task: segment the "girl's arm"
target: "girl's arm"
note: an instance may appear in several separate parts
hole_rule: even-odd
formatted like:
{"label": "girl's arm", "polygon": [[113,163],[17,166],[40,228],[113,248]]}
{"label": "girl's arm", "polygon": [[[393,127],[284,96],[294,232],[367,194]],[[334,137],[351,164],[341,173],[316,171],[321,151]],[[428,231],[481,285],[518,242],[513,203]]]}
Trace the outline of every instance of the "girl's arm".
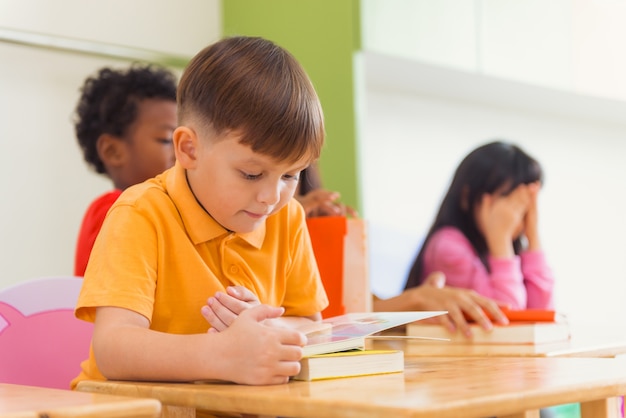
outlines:
{"label": "girl's arm", "polygon": [[406,289],[399,295],[384,300],[373,295],[373,311],[403,311],[416,310],[433,311],[444,310],[449,313],[432,319],[439,322],[452,332],[459,330],[467,337],[471,337],[471,330],[468,323],[469,317],[487,331],[493,327],[490,318],[501,325],[509,322],[496,301],[486,298],[471,290],[456,288],[445,285],[445,276],[439,272],[434,272],[419,286]]}
{"label": "girl's arm", "polygon": [[526,308],[526,290],[524,286],[520,265],[519,257],[488,257],[492,273],[488,272],[468,240],[458,229],[447,227],[441,229],[431,237],[425,250],[424,263],[424,273],[440,271],[446,276],[446,285],[474,290],[481,295],[498,301],[514,309]]}
{"label": "girl's arm", "polygon": [[489,256],[488,261],[491,269],[490,273],[485,272],[488,276],[488,281],[493,293],[493,297],[508,303],[510,309],[525,309],[527,306],[527,291],[525,287],[521,267],[520,257],[516,256],[500,258]]}
{"label": "girl's arm", "polygon": [[284,309],[260,305],[244,311],[225,332],[185,335],[171,334],[150,330],[148,320],[143,316],[130,310],[114,307],[103,307],[97,308],[93,339],[93,350],[99,369],[107,379],[124,380],[186,381],[215,379],[257,385],[285,383],[300,370],[299,362],[306,339],[304,335],[294,330],[265,326],[262,321],[280,316]]}
{"label": "girl's arm", "polygon": [[546,261],[545,254],[539,250],[537,251],[529,251],[521,253],[521,267],[527,294],[527,308],[550,309],[554,308],[553,296],[554,284],[554,277],[552,272]]}
{"label": "girl's arm", "polygon": [[549,309],[553,309],[553,299],[554,277],[546,261],[542,248],[539,236],[538,217],[538,207],[537,203],[540,186],[539,182],[528,185],[530,200],[528,210],[524,219],[524,230],[528,243],[527,251],[521,253],[521,267],[527,292],[527,308]]}
{"label": "girl's arm", "polygon": [[528,185],[528,190],[530,199],[529,202],[528,209],[524,217],[524,234],[527,238],[529,251],[541,251],[541,242],[539,237],[538,216],[538,207],[537,203],[540,187],[540,183],[533,183]]}

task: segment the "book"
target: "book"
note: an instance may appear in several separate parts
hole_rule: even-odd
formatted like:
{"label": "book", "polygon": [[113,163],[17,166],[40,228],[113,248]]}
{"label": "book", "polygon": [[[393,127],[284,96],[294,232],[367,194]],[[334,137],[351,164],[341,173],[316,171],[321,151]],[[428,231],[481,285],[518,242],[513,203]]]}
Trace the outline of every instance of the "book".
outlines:
{"label": "book", "polygon": [[446,339],[453,343],[498,344],[538,344],[565,341],[570,339],[570,328],[564,316],[560,315],[553,311],[547,310],[508,310],[503,310],[509,321],[508,325],[494,324],[492,331],[487,331],[474,322],[470,324],[472,336],[470,340],[459,332],[451,333],[443,326],[436,324],[429,324],[411,323],[406,326],[406,335],[410,337],[435,338]]}
{"label": "book", "polygon": [[325,319],[320,323],[312,324],[300,329],[307,335],[307,344],[303,348],[303,356],[308,357],[313,355],[322,354],[358,349],[363,350],[365,346],[365,339],[373,334],[406,324],[448,313],[444,311],[404,311],[402,312],[382,312],[350,313]]}
{"label": "book", "polygon": [[[553,310],[539,309],[525,309],[515,310],[504,307],[499,308],[508,319],[511,322],[518,322],[522,321],[527,322],[554,322],[558,320],[563,320],[564,317]],[[492,320],[494,319],[486,312],[484,313]],[[470,318],[466,316],[466,319],[470,320]]]}
{"label": "book", "polygon": [[337,378],[360,376],[376,374],[393,373],[403,372],[404,368],[404,353],[399,350],[354,350],[335,353],[320,354],[302,358],[300,362],[301,366],[300,373],[293,377],[294,380],[301,380],[308,381]]}

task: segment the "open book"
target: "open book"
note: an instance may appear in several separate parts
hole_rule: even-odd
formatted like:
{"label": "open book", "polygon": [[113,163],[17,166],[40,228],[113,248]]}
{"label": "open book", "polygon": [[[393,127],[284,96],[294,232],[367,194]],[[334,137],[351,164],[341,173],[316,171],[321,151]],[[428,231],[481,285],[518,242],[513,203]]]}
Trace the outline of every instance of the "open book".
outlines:
{"label": "open book", "polygon": [[309,327],[299,329],[307,335],[308,343],[303,349],[305,357],[316,355],[356,349],[364,349],[366,337],[379,332],[403,325],[444,314],[446,311],[430,311],[414,312],[407,311],[403,312],[384,312],[352,313],[328,318]]}
{"label": "open book", "polygon": [[472,338],[468,339],[459,332],[451,333],[441,325],[413,323],[406,325],[406,335],[412,337],[422,337],[448,339],[453,343],[498,344],[537,344],[564,341],[570,339],[570,328],[564,316],[558,314],[554,311],[534,309],[522,310],[508,310],[503,310],[509,321],[508,325],[495,325],[491,331],[486,331],[477,324],[471,324]]}
{"label": "open book", "polygon": [[404,368],[404,355],[403,351],[395,350],[352,350],[342,352],[323,354],[305,357],[300,361],[301,365],[301,370],[299,374],[292,379],[309,381],[316,380],[377,374],[403,372]]}

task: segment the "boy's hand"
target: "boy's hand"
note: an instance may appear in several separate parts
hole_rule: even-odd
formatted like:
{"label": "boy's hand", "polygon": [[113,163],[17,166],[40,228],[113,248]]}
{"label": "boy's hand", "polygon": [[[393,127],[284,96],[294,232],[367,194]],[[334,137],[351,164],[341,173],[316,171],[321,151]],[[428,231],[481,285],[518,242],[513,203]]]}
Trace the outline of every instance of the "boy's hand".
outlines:
{"label": "boy's hand", "polygon": [[224,360],[221,364],[228,368],[226,375],[232,377],[228,379],[239,383],[256,385],[288,383],[290,377],[301,371],[299,361],[302,357],[302,348],[306,343],[306,337],[301,333],[292,329],[265,326],[267,321],[281,316],[284,312],[284,308],[277,308],[266,305],[258,305],[244,312],[234,320],[230,327],[219,334],[218,338],[225,338],[227,342],[221,346],[227,348],[224,353],[218,353]]}
{"label": "boy's hand", "polygon": [[209,298],[206,305],[202,307],[201,312],[203,316],[209,323],[213,327],[208,331],[213,332],[220,332],[228,328],[239,315],[244,311],[260,304],[260,302],[254,293],[242,286],[230,286],[226,288],[226,293],[221,292],[217,292],[214,296]]}

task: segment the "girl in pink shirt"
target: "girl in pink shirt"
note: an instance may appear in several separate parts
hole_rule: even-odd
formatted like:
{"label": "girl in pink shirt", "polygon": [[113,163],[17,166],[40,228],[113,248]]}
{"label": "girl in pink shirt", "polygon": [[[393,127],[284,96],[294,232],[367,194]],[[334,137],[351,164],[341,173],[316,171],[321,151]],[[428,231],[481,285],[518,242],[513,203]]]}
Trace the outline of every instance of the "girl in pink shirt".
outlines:
{"label": "girl in pink shirt", "polygon": [[554,279],[541,247],[538,231],[537,196],[541,186],[543,174],[539,163],[515,145],[497,141],[479,147],[466,156],[457,169],[437,215],[414,262],[405,285],[406,289],[420,285],[431,272],[440,271],[445,274],[447,285],[475,290],[479,294],[499,301],[513,309],[537,308],[552,309]]}

